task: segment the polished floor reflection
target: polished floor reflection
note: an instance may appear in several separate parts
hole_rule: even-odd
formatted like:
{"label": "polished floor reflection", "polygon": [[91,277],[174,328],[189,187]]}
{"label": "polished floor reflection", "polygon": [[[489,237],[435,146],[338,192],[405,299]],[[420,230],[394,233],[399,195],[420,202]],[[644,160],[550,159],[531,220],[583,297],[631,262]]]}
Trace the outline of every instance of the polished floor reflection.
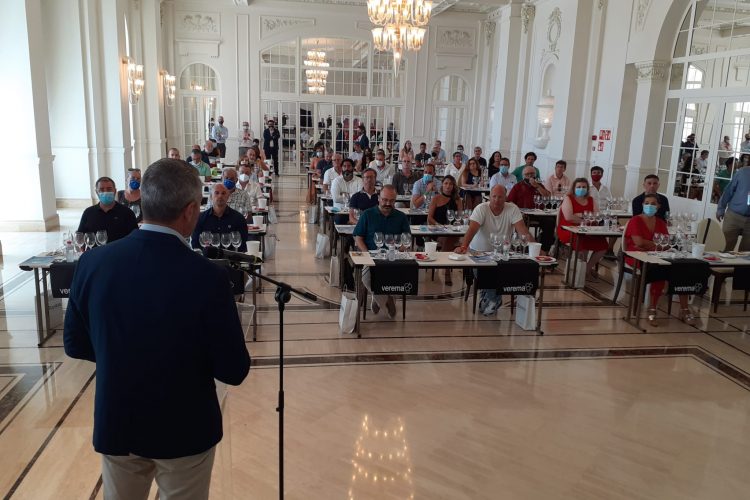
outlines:
{"label": "polished floor reflection", "polygon": [[[409,300],[406,321],[369,314],[362,326],[362,339],[338,333],[338,307],[341,291],[328,285],[329,261],[313,258],[318,226],[309,223],[301,179],[284,178],[277,190],[277,255],[263,268],[268,274],[319,295],[317,303],[294,297],[285,311],[286,395],[286,497],[298,499],[524,498],[619,499],[745,498],[750,487],[750,422],[750,318],[739,301],[722,303],[717,314],[708,315],[708,302],[696,299],[699,321],[694,328],[661,310],[661,325],[644,333],[622,320],[624,307],[612,305],[612,268],[601,268],[602,280],[581,291],[564,288],[558,272],[548,279],[542,337],[517,327],[506,304],[494,319],[472,314],[471,301],[463,302],[460,279],[447,288],[440,273],[423,275],[419,297]],[[10,498],[101,498],[99,457],[91,449],[94,365],[65,358],[59,332],[42,349],[36,346],[32,274],[18,270],[18,263],[32,254],[59,246],[59,233],[0,233],[3,251],[0,297],[0,494]],[[215,464],[212,498],[277,498],[277,447],[278,317],[272,288],[266,286],[260,295],[258,342],[247,342],[256,366],[244,385],[230,389],[225,408],[225,436]],[[62,210],[63,228],[75,227],[80,211]]]}

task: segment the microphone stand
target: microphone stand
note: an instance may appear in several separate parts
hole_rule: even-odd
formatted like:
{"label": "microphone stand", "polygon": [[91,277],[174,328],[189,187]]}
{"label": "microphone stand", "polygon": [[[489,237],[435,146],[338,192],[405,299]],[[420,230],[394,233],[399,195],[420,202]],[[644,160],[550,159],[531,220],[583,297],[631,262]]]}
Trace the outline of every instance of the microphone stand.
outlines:
{"label": "microphone stand", "polygon": [[[279,499],[283,500],[284,496],[284,411],[285,407],[284,396],[284,315],[285,305],[290,301],[292,293],[306,298],[313,301],[317,301],[317,296],[309,292],[295,288],[286,283],[275,280],[254,270],[256,264],[248,262],[244,258],[240,260],[230,252],[223,255],[223,258],[227,259],[236,266],[243,262],[250,264],[249,268],[239,267],[244,271],[253,276],[276,286],[275,298],[279,313],[279,384],[277,405],[276,410],[278,414],[278,444],[279,466]],[[257,314],[257,309],[253,314]]]}

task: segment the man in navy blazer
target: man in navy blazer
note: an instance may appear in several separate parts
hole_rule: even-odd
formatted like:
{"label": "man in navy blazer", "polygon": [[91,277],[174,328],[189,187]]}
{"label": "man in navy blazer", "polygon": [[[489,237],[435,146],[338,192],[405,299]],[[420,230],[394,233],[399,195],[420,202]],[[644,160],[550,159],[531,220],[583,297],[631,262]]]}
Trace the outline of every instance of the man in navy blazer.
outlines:
{"label": "man in navy blazer", "polygon": [[93,443],[95,450],[103,455],[103,479],[105,498],[146,498],[155,476],[163,499],[188,492],[188,498],[207,498],[215,446],[222,438],[222,417],[213,379],[238,386],[248,374],[250,362],[227,271],[191,250],[185,240],[192,232],[200,213],[202,185],[196,170],[175,159],[163,159],[152,164],[143,175],[141,191],[144,226],[122,239],[82,254],[74,276],[64,326],[64,345],[67,356],[96,362],[96,390]]}

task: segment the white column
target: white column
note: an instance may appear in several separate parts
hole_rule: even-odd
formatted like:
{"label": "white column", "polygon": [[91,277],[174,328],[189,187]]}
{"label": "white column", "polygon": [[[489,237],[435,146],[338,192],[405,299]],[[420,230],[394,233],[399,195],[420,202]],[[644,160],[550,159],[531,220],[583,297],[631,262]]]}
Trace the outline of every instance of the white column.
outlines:
{"label": "white column", "polygon": [[[492,136],[493,140],[492,149],[498,148],[506,156],[510,156],[512,166],[519,155],[517,151],[512,152],[516,127],[523,104],[516,98],[519,87],[518,82],[520,76],[525,80],[525,69],[520,67],[522,39],[530,27],[530,17],[522,24],[522,11],[525,7],[517,0],[502,9],[497,29],[495,46],[497,47],[494,99],[495,103]],[[531,11],[527,11],[527,15],[533,15]]]}
{"label": "white column", "polygon": [[628,163],[626,170],[625,197],[633,197],[641,191],[642,180],[645,175],[656,172],[660,132],[663,117],[661,112],[667,89],[667,82],[666,77],[669,64],[663,61],[644,61],[635,63],[637,83],[637,87],[633,117],[633,123]]}
{"label": "white column", "polygon": [[140,138],[143,142],[140,168],[144,169],[153,162],[166,156],[164,126],[165,109],[161,55],[161,28],[159,0],[143,0],[140,9],[140,31],[142,39],[142,54],[144,69],[145,88],[144,89],[143,104],[140,108],[140,112],[143,117],[144,125]]}
{"label": "white column", "polygon": [[6,68],[13,68],[0,77],[0,94],[5,97],[5,118],[0,126],[2,137],[13,141],[15,153],[2,164],[4,182],[0,188],[0,230],[45,231],[58,226],[59,220],[56,211],[48,107],[44,59],[45,44],[42,23],[40,0],[6,0],[0,20],[0,53]]}
{"label": "white column", "polygon": [[[521,30],[517,37],[520,41],[517,62],[515,66],[517,76],[515,80],[509,80],[515,83],[516,87],[514,99],[515,107],[511,131],[511,142],[508,154],[512,168],[523,163],[523,155],[527,152],[523,150],[526,122],[525,124],[527,95],[529,83],[529,68],[532,56],[532,38],[535,9],[534,4],[522,4],[520,8]],[[510,7],[518,7],[515,3]],[[514,24],[512,19],[510,24]]]}

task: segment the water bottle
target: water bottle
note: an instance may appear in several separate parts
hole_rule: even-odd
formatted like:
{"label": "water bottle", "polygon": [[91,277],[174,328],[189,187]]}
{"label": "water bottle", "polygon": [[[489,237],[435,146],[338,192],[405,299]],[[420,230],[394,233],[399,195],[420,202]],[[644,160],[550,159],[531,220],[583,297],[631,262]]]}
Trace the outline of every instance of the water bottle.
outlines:
{"label": "water bottle", "polygon": [[66,243],[65,248],[65,254],[66,262],[74,262],[76,257],[76,254],[72,241],[68,240]]}
{"label": "water bottle", "polygon": [[387,257],[388,261],[395,261],[396,257],[396,255],[395,248],[389,248],[388,251]]}

